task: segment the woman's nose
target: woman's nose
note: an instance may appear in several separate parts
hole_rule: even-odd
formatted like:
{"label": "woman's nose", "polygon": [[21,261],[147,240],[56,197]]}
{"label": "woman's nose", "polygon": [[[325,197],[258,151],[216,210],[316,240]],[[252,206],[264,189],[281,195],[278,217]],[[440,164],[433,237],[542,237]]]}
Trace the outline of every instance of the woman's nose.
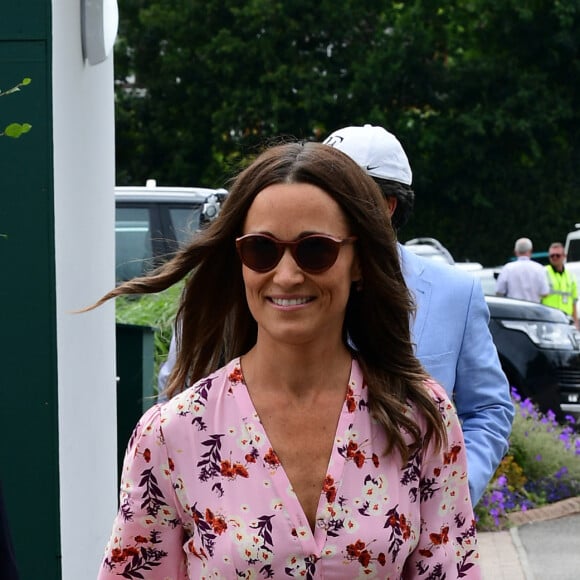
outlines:
{"label": "woman's nose", "polygon": [[289,248],[285,248],[284,254],[283,254],[281,259],[275,268],[274,279],[275,283],[286,284],[290,283],[294,284],[302,282],[304,279],[304,273],[294,259]]}

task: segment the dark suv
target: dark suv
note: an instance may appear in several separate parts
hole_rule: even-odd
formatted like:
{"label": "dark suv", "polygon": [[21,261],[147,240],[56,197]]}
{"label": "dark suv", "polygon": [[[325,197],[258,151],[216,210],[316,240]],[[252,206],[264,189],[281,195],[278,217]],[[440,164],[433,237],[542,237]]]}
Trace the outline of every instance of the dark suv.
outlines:
{"label": "dark suv", "polygon": [[192,187],[171,187],[157,186],[155,180],[148,180],[145,187],[131,186],[115,187],[116,215],[115,227],[116,237],[116,281],[120,282],[141,275],[174,254],[179,246],[189,240],[192,234],[197,231],[216,217],[227,194],[226,189],[216,189]]}
{"label": "dark suv", "polygon": [[490,329],[504,370],[511,385],[516,387],[520,394],[536,402],[542,411],[552,410],[561,419],[566,414],[580,415],[580,334],[575,328],[570,318],[559,310],[540,304],[495,296],[495,281],[502,267],[481,269],[472,273],[480,279],[490,313]]}
{"label": "dark suv", "polygon": [[493,296],[485,296],[490,312],[490,329],[504,371],[510,384],[516,387],[520,395],[528,397],[535,402],[542,411],[552,410],[560,420],[569,412],[577,416],[580,412],[580,335],[566,315],[559,310],[535,303]]}

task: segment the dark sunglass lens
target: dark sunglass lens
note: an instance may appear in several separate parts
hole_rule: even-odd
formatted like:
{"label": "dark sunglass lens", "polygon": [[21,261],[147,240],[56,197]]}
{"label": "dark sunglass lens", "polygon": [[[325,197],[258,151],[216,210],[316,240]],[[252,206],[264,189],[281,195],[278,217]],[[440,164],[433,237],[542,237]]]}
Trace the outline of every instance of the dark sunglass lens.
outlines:
{"label": "dark sunglass lens", "polygon": [[253,236],[243,240],[240,246],[240,251],[242,260],[248,267],[257,271],[268,271],[276,266],[278,259],[278,250],[274,241],[264,236]]}
{"label": "dark sunglass lens", "polygon": [[552,254],[548,256],[551,258],[559,258],[563,255],[561,254]]}
{"label": "dark sunglass lens", "polygon": [[296,248],[296,256],[298,265],[306,271],[317,272],[321,272],[330,268],[335,262],[337,258],[339,250],[339,244],[330,239],[319,236],[311,236],[300,241]]}

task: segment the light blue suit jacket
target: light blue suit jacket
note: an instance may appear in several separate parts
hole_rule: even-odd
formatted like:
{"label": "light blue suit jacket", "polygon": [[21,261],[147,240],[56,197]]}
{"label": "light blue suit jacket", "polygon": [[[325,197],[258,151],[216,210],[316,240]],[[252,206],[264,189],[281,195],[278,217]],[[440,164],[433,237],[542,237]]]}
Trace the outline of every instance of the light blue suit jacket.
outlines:
{"label": "light blue suit jacket", "polygon": [[416,354],[425,368],[444,388],[454,402],[463,427],[467,451],[469,486],[473,505],[478,502],[501,460],[508,449],[514,410],[507,380],[501,368],[496,350],[488,327],[489,313],[479,281],[473,276],[456,268],[417,256],[399,244],[404,279],[415,299],[417,310],[412,326],[412,339],[416,347]]}

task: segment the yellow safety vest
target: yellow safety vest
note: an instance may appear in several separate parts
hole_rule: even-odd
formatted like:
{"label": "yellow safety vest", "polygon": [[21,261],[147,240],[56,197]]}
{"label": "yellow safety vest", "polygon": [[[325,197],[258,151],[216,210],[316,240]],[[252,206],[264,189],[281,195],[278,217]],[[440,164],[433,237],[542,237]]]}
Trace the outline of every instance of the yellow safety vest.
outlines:
{"label": "yellow safety vest", "polygon": [[570,316],[572,316],[574,302],[577,300],[577,285],[574,276],[568,271],[565,268],[562,273],[556,272],[550,264],[545,267],[547,272],[550,288],[550,294],[542,299],[542,303],[548,306],[556,308],[561,310]]}

